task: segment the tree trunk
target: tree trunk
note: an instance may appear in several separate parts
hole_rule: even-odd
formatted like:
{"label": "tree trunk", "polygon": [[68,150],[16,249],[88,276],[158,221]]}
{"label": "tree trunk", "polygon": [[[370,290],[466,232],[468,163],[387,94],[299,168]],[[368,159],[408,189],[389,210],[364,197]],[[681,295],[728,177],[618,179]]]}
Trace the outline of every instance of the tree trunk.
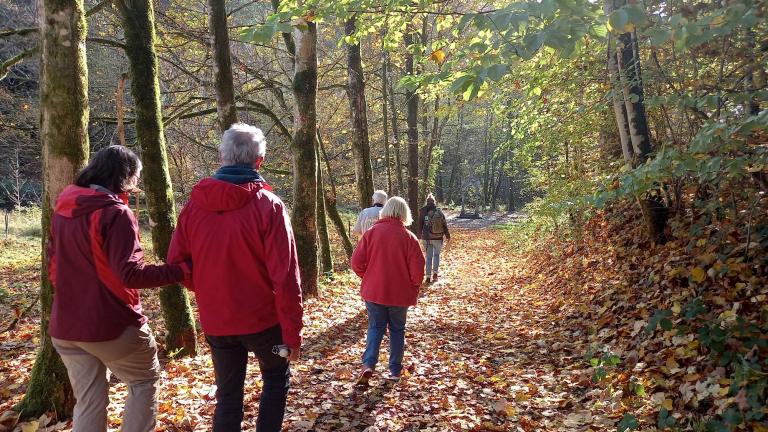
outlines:
{"label": "tree trunk", "polygon": [[346,228],[337,208],[336,201],[336,190],[334,181],[332,175],[330,174],[331,170],[330,164],[325,149],[323,141],[319,133],[318,140],[323,159],[325,163],[327,171],[326,171],[329,187],[324,187],[324,196],[326,213],[333,223],[341,240],[348,259],[350,259],[354,250]]}
{"label": "tree trunk", "polygon": [[[403,195],[405,188],[403,177],[403,166],[401,156],[400,136],[399,129],[398,112],[396,104],[394,90],[392,84],[388,82],[389,101],[391,109],[392,129],[393,133],[395,157],[395,161],[397,185],[397,195]],[[389,58],[387,62],[389,65]]]}
{"label": "tree trunk", "polygon": [[391,155],[389,143],[388,112],[387,92],[388,82],[388,73],[389,65],[388,54],[384,51],[382,65],[382,101],[383,141],[383,145],[385,152],[385,158],[387,182],[387,192],[389,196],[393,196],[393,190],[391,166]]}
{"label": "tree trunk", "polygon": [[40,127],[43,161],[42,257],[40,299],[41,307],[40,346],[32,371],[26,394],[21,402],[15,409],[25,417],[36,417],[53,409],[60,418],[71,417],[75,402],[66,370],[48,335],[48,327],[53,297],[53,288],[48,276],[47,261],[51,216],[57,196],[65,187],[73,182],[77,173],[87,162],[89,149],[88,134],[88,84],[85,41],[87,31],[82,0],[44,0],[41,5],[40,32],[41,36]]}
{"label": "tree trunk", "polygon": [[[135,104],[135,127],[142,158],[144,186],[150,222],[154,255],[164,261],[176,222],[175,204],[168,167],[160,101],[158,76],[159,66],[154,48],[156,41],[152,0],[118,0],[116,3],[122,19],[126,42],[126,53],[129,61],[132,80],[131,89]],[[167,351],[193,356],[197,353],[196,329],[187,291],[178,284],[162,287],[159,297],[167,331],[165,341]]]}
{"label": "tree trunk", "polygon": [[302,293],[307,296],[314,296],[318,294],[317,229],[316,205],[317,181],[317,161],[316,157],[317,135],[316,101],[317,87],[317,25],[313,22],[301,22],[301,27],[294,30],[293,40],[296,48],[295,67],[292,88],[296,101],[294,114],[295,122],[291,149],[293,157],[293,194],[294,200],[291,218],[295,236],[301,276]]}
{"label": "tree trunk", "polygon": [[430,172],[432,161],[432,154],[435,148],[439,147],[439,120],[437,115],[440,101],[440,97],[438,95],[434,102],[434,112],[432,126],[429,139],[429,144],[424,148],[423,166],[422,170],[424,177],[422,184],[422,188],[420,196],[423,201],[426,197],[427,191],[430,186]]}
{"label": "tree trunk", "polygon": [[651,150],[650,137],[644,105],[644,93],[641,78],[639,74],[640,66],[640,58],[636,57],[633,47],[632,35],[628,33],[619,35],[618,40],[620,47],[617,53],[619,74],[628,122],[630,140],[636,160],[636,164],[644,162],[648,157]]}
{"label": "tree trunk", "polygon": [[[414,216],[418,214],[419,205],[418,198],[418,179],[419,175],[418,156],[418,114],[419,98],[415,90],[406,89],[408,136],[408,203],[411,211]],[[406,75],[414,75],[414,57],[411,51],[413,42],[413,34],[412,30],[408,29],[404,38],[406,49]],[[413,224],[411,229],[415,230],[417,224]]]}
{"label": "tree trunk", "polygon": [[234,92],[233,75],[232,71],[226,9],[226,0],[208,0],[209,12],[209,27],[211,38],[211,44],[213,49],[215,82],[218,118],[219,127],[222,132],[226,131],[232,124],[237,122],[237,116]]}
{"label": "tree trunk", "polygon": [[[361,54],[359,42],[352,44],[347,44],[347,53],[348,63],[347,67],[348,77],[347,95],[349,102],[353,133],[352,148],[355,161],[355,169],[358,197],[358,204],[361,209],[369,207],[374,190],[372,174],[367,116],[367,108],[365,96],[365,88]],[[353,15],[345,23],[345,32],[347,36],[352,36],[355,32],[357,15]]]}
{"label": "tree trunk", "polygon": [[620,140],[620,144],[624,160],[626,164],[631,165],[633,160],[633,151],[629,139],[629,133],[626,115],[626,109],[623,103],[623,94],[619,85],[619,74],[613,47],[613,38],[609,33],[608,40],[608,51],[607,62],[612,90],[611,92],[613,109]]}
{"label": "tree trunk", "polygon": [[317,213],[318,235],[320,254],[321,271],[325,274],[329,274],[333,272],[333,264],[327,222],[324,195],[325,186],[324,184],[322,170],[320,166],[319,145],[315,153],[318,164],[317,169],[317,195],[316,199],[317,205]]}

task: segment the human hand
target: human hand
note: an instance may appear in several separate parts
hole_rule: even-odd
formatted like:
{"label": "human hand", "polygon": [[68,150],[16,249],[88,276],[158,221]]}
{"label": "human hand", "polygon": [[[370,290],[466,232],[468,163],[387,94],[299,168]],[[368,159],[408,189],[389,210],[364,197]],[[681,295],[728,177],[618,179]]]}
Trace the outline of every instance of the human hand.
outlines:
{"label": "human hand", "polygon": [[290,353],[288,357],[288,360],[294,362],[299,360],[301,355],[301,349],[299,348],[290,348]]}

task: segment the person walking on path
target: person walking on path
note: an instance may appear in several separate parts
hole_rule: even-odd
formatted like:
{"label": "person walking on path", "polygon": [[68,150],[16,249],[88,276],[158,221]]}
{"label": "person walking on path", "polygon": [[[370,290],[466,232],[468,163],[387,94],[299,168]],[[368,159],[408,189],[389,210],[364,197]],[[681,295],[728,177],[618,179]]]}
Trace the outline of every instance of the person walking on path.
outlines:
{"label": "person walking on path", "polygon": [[438,281],[438,271],[440,260],[440,256],[443,246],[443,240],[450,241],[450,235],[445,214],[436,206],[435,197],[430,193],[426,199],[425,206],[420,209],[417,230],[424,244],[426,259],[426,283]]}
{"label": "person walking on path", "polygon": [[48,251],[48,275],[54,287],[54,296],[48,330],[55,348],[60,355],[67,370],[76,401],[72,431],[77,432],[107,432],[108,369],[129,386],[120,430],[126,432],[149,432],[155,430],[160,366],[157,356],[157,345],[142,309],[139,289],[161,286],[182,281],[191,271],[189,263],[184,260],[177,265],[146,265],[139,239],[138,222],[128,205],[125,194],[134,190],[140,175],[141,163],[134,153],[122,146],[109,146],[97,152],[86,167],[78,174],[75,184],[66,187],[58,197],[52,218]]}
{"label": "person walking on path", "polygon": [[[191,280],[184,283],[195,293],[202,328],[211,350],[217,388],[213,432],[240,431],[244,413],[244,386],[249,352],[253,352],[259,363],[263,384],[256,430],[260,432],[279,431],[283,422],[290,376],[289,361],[296,361],[300,357],[303,308],[296,246],[288,214],[283,203],[270,189],[258,172],[264,158],[266,145],[262,130],[238,122],[224,132],[219,149],[222,165],[212,177],[201,180],[192,190],[190,200],[182,211],[169,250],[169,262],[182,262],[191,258],[196,265]],[[289,347],[289,357],[285,358],[272,351],[282,345]]]}
{"label": "person walking on path", "polygon": [[381,210],[388,197],[386,192],[382,190],[376,190],[372,196],[373,206],[362,210],[358,216],[352,232],[358,236],[361,236],[376,223],[379,218]]}
{"label": "person walking on path", "polygon": [[357,381],[357,385],[367,385],[377,364],[380,347],[385,331],[389,330],[390,345],[389,372],[387,379],[399,380],[403,370],[402,361],[404,356],[406,319],[408,307],[416,304],[421,282],[424,276],[424,258],[416,236],[405,228],[412,223],[412,217],[406,201],[399,197],[393,197],[388,200],[381,211],[380,219],[362,237],[351,258],[352,269],[362,279],[360,292],[366,306],[369,322],[361,373]]}

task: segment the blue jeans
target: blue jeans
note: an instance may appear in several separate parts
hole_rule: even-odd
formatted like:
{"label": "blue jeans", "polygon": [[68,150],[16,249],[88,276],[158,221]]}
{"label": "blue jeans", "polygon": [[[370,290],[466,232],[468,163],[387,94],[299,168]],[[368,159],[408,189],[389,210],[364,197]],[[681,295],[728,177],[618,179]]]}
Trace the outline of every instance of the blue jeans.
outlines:
{"label": "blue jeans", "polygon": [[366,301],[369,323],[365,351],[363,355],[363,364],[374,370],[378,360],[380,347],[385,331],[389,328],[390,348],[389,367],[391,375],[399,375],[402,371],[402,360],[404,355],[406,316],[408,307],[390,306],[381,305]]}
{"label": "blue jeans", "polygon": [[424,240],[426,260],[426,268],[425,275],[428,279],[432,274],[437,274],[440,260],[440,253],[442,249],[443,245],[443,240]]}
{"label": "blue jeans", "polygon": [[290,372],[287,359],[272,353],[272,346],[282,344],[281,330],[279,325],[255,334],[228,336],[205,336],[211,349],[217,388],[216,395],[217,403],[215,409],[213,423],[213,431],[218,432],[241,431],[243,416],[244,383],[248,359],[248,352],[253,352],[258,360],[263,382],[262,393],[260,399],[256,432],[279,432],[282,426],[289,384]]}

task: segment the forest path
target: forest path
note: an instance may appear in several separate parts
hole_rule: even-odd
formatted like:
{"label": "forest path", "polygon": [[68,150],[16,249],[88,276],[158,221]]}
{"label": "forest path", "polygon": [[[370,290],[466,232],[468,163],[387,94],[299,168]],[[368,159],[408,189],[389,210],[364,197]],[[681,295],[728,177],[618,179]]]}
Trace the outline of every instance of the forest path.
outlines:
{"label": "forest path", "polygon": [[[577,331],[567,328],[567,323],[558,312],[558,301],[548,292],[531,291],[518,281],[516,255],[500,231],[483,227],[462,230],[451,220],[452,239],[441,256],[440,282],[423,287],[418,305],[409,310],[404,363],[408,369],[403,380],[395,385],[379,378],[386,370],[389,341],[385,338],[377,371],[368,390],[353,389],[352,383],[357,373],[364,344],[367,319],[359,297],[352,296],[352,304],[339,300],[329,305],[324,316],[335,321],[321,331],[307,330],[307,359],[297,366],[286,425],[289,430],[423,431],[470,430],[528,431],[541,430],[580,430],[585,423],[599,422],[589,430],[601,430],[601,422],[579,406],[589,381],[584,360],[584,348],[573,341],[585,339]],[[606,420],[606,428],[616,421]]]}

